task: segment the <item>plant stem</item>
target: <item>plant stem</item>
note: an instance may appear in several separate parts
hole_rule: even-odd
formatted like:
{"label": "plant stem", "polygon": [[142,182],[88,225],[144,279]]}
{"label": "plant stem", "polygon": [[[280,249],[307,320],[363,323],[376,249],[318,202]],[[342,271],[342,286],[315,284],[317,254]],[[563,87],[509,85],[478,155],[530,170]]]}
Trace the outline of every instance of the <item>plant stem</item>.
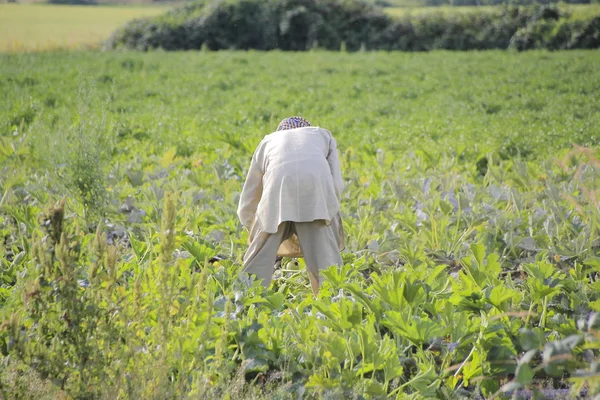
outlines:
{"label": "plant stem", "polygon": [[545,326],[545,321],[547,312],[547,308],[548,298],[549,297],[545,296],[543,302],[543,307],[542,314],[540,318],[539,326],[542,328],[546,327]]}
{"label": "plant stem", "polygon": [[462,369],[470,358],[474,352],[474,351],[476,347],[475,344],[468,355],[462,363],[457,370],[454,375],[454,377],[458,376]]}
{"label": "plant stem", "polygon": [[534,302],[532,301],[529,308],[527,316],[525,323],[526,327],[529,324],[530,318],[532,314],[534,305]]}

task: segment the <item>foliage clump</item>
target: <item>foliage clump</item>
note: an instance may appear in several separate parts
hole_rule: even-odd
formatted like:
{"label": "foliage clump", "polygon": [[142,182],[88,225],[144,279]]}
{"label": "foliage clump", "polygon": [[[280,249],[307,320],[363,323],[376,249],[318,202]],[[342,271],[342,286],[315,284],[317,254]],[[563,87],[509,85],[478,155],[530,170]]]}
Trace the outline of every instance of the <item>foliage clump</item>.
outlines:
{"label": "foliage clump", "polygon": [[[0,138],[0,396],[5,398],[498,398],[500,391],[519,396],[522,389],[599,394],[600,210],[597,206],[600,186],[597,122],[597,53],[306,54],[224,52],[209,56],[195,54],[33,54],[5,58],[8,116],[19,107],[19,96],[41,110],[30,125],[11,125]],[[319,296],[313,298],[302,261],[285,260],[268,291],[239,273],[247,238],[234,213],[253,144],[291,107],[317,114],[321,123],[339,134],[346,190],[341,201],[348,246],[343,254],[344,266],[328,270]],[[103,129],[82,129],[92,136],[114,131],[119,145],[103,154],[107,209],[101,225],[84,227],[84,198],[52,177],[64,158],[42,164],[39,132],[48,132],[50,143],[79,120],[70,113],[80,104],[77,86],[53,71],[70,63],[103,80],[110,74],[120,83],[104,108],[119,124],[109,119]],[[78,114],[90,127],[104,126],[105,114],[82,108]],[[58,94],[56,108],[40,108],[50,85]],[[45,85],[23,88],[17,82],[30,75]],[[52,67],[32,73],[31,64]]]}
{"label": "foliage clump", "polygon": [[595,48],[599,46],[600,16],[582,20],[572,20],[560,14],[556,6],[506,7],[490,12],[459,13],[448,15],[434,12],[395,20],[374,4],[360,0],[229,0],[210,3],[202,2],[175,9],[161,16],[135,20],[115,31],[104,46],[109,49],[134,49],[143,51],[160,48],[166,50],[208,49],[212,50],[241,49],[303,51],[319,48],[330,50],[346,49],[350,51],[373,50],[429,51],[434,49],[471,50],[514,48],[520,50],[535,48],[562,49]]}

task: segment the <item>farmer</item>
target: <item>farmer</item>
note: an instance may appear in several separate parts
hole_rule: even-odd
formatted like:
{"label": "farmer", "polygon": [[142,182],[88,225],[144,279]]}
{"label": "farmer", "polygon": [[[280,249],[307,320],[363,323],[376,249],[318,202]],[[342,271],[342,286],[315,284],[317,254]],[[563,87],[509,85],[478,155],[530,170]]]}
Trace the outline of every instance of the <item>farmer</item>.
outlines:
{"label": "farmer", "polygon": [[319,270],[342,264],[340,252],[345,247],[342,223],[339,213],[343,184],[335,140],[329,131],[319,127],[312,127],[308,121],[300,117],[291,117],[282,120],[276,131],[264,137],[254,152],[246,180],[239,200],[238,213],[241,222],[249,231],[249,247],[244,257],[244,272],[256,275],[265,287],[269,287],[277,256],[304,257],[313,293],[317,295],[320,282]]}

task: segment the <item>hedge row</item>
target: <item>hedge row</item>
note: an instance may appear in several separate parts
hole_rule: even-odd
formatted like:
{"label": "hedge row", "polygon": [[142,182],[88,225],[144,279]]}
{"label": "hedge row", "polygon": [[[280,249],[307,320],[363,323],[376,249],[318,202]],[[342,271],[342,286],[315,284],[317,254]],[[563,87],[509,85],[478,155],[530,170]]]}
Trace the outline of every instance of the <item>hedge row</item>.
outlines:
{"label": "hedge row", "polygon": [[200,2],[175,9],[161,16],[135,20],[114,32],[106,43],[106,49],[132,49],[144,51],[159,48],[166,50],[185,50],[206,48],[211,50],[232,49],[244,49],[301,51],[317,48],[336,50],[343,48],[353,52],[360,49],[373,50],[427,51],[434,49],[467,50],[500,49],[514,48],[520,50],[539,48],[555,49],[600,48],[600,15],[584,20],[572,20],[560,14],[557,8],[549,6],[502,8],[494,12],[458,13],[452,16],[435,13],[394,19],[371,3],[355,0],[229,0],[212,3]]}

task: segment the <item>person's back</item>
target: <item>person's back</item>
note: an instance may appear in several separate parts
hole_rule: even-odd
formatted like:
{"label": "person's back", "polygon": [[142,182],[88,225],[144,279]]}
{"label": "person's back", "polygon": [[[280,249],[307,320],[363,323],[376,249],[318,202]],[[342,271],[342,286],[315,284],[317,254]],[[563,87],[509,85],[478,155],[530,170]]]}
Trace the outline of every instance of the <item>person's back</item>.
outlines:
{"label": "person's back", "polygon": [[340,250],[344,248],[343,231],[339,214],[341,193],[343,185],[335,140],[329,131],[318,127],[313,127],[303,118],[293,117],[282,121],[277,131],[266,136],[260,143],[254,153],[238,206],[238,215],[242,224],[250,230],[250,246],[244,258],[245,271],[254,274],[268,287],[277,255],[304,256],[314,290],[318,288],[318,270],[333,265],[341,264]]}
{"label": "person's back", "polygon": [[257,211],[258,221],[263,231],[275,233],[279,224],[283,222],[308,222],[320,219],[330,221],[339,211],[339,200],[338,196],[341,191],[341,176],[336,186],[328,160],[333,139],[329,131],[318,127],[304,127],[276,132],[266,136],[258,147],[256,153],[263,172],[263,192]]}
{"label": "person's back", "polygon": [[266,136],[263,140],[265,146],[269,161],[275,164],[284,164],[291,161],[308,162],[320,160],[325,161],[329,151],[329,144],[331,139],[331,135],[327,130],[317,127],[303,127],[294,129],[275,132]]}

